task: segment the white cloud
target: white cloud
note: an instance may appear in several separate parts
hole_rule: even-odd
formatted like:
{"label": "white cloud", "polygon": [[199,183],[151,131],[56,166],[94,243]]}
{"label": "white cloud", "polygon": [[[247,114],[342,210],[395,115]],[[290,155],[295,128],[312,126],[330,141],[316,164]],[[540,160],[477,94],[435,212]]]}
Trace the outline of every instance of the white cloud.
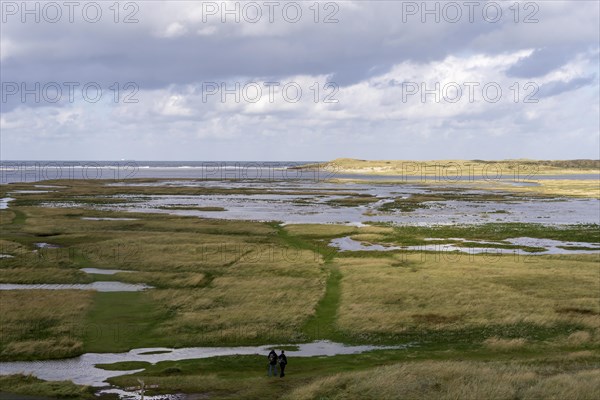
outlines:
{"label": "white cloud", "polygon": [[162,35],[163,37],[172,38],[178,37],[184,35],[187,31],[186,27],[180,23],[178,22],[174,22],[169,24]]}
{"label": "white cloud", "polygon": [[165,116],[188,116],[192,114],[191,110],[185,106],[186,100],[184,96],[180,95],[170,95],[159,102],[156,108],[156,111]]}

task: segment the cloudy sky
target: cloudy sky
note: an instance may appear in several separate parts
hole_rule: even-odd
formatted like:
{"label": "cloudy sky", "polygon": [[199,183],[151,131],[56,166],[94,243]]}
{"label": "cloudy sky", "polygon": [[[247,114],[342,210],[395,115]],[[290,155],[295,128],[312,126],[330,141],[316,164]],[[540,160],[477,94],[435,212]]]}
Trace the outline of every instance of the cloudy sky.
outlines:
{"label": "cloudy sky", "polygon": [[517,158],[559,159],[600,158],[599,37],[599,1],[472,2],[349,1],[311,2],[191,1],[121,1],[33,2],[1,1],[0,69],[2,85],[1,160],[324,160],[340,157],[375,159],[494,159]]}

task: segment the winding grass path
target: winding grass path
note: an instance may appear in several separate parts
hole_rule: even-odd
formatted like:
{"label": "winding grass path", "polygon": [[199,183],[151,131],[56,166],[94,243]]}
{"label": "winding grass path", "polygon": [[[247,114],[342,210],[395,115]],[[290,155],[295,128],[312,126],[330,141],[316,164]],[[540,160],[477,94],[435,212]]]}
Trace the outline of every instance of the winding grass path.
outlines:
{"label": "winding grass path", "polygon": [[315,315],[307,320],[301,331],[308,340],[327,340],[343,342],[343,334],[336,329],[337,314],[340,303],[342,275],[338,267],[332,263],[338,253],[335,249],[320,242],[297,236],[290,235],[281,225],[274,225],[277,230],[278,237],[291,247],[298,249],[309,250],[322,256],[324,261],[323,269],[327,276],[325,284],[325,293],[316,306]]}

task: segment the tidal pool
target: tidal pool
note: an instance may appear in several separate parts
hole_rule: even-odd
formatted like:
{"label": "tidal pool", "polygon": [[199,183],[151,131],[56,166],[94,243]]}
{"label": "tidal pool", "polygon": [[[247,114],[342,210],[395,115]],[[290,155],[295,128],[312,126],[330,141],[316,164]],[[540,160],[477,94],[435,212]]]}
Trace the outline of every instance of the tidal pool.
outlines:
{"label": "tidal pool", "polygon": [[[100,394],[114,394],[118,395],[120,400],[142,400],[142,395],[137,391],[125,390],[114,388],[104,389],[97,392]],[[149,396],[144,394],[143,400],[185,400],[191,397],[184,394],[164,394],[153,396]],[[198,397],[194,397],[194,399],[198,399]]]}
{"label": "tidal pool", "polygon": [[44,242],[37,242],[39,243],[34,243],[35,246],[39,248],[53,249],[60,248],[60,246],[58,245],[48,243]]}
{"label": "tidal pool", "polygon": [[45,190],[13,190],[15,191],[11,191],[9,194],[15,193],[16,194],[32,194],[49,193],[53,191]]}
{"label": "tidal pool", "polygon": [[134,272],[134,271],[115,269],[109,269],[89,268],[81,268],[80,270],[83,272],[90,274],[111,275],[115,275],[113,274],[124,272],[122,273],[129,272]]}
{"label": "tidal pool", "polygon": [[[391,183],[315,182],[308,180],[284,181],[237,180],[225,181],[166,181],[157,182],[111,184],[111,186],[129,186],[249,189],[265,191],[259,194],[154,195],[147,196],[121,195],[113,197],[120,200],[132,200],[124,203],[96,206],[98,210],[173,214],[206,218],[264,221],[280,221],[286,223],[323,223],[362,224],[370,222],[387,222],[404,225],[480,224],[491,222],[504,223],[541,223],[550,225],[596,223],[600,222],[600,200],[562,197],[552,198],[540,198],[512,194],[507,192],[472,189],[461,190],[460,194],[465,199],[425,201],[412,211],[392,210],[383,212],[378,208],[387,202],[416,195],[430,195],[443,196],[445,192],[455,196],[457,188],[440,186],[429,187],[412,183],[395,184]],[[371,196],[378,201],[352,206],[341,206],[335,202],[349,197],[344,192],[364,196]],[[226,209],[218,213],[208,211],[167,209],[173,207],[220,207]],[[503,201],[481,200],[490,195],[506,196]],[[48,203],[48,206],[76,207],[82,205]]]}
{"label": "tidal pool", "polygon": [[[489,253],[502,254],[542,255],[553,254],[589,254],[600,253],[600,246],[582,242],[569,242],[547,239],[541,239],[524,237],[505,239],[509,244],[517,246],[545,248],[545,251],[531,252],[520,249],[510,249],[495,247],[493,245],[505,245],[505,243],[486,241],[471,240],[460,238],[450,238],[446,239],[436,238],[425,239],[429,241],[447,240],[478,243],[491,245],[488,247],[465,247],[454,244],[428,244],[412,246],[385,246],[378,244],[366,244],[348,237],[331,239],[329,245],[343,251],[392,251],[396,250],[415,251],[426,251],[449,252],[456,251],[471,254]],[[562,247],[576,247],[577,249],[560,248]],[[580,249],[584,247],[587,249]]]}
{"label": "tidal pool", "polygon": [[83,220],[96,221],[131,221],[140,220],[137,218],[122,218],[104,217],[84,217],[80,218]]}
{"label": "tidal pool", "polygon": [[[111,377],[136,373],[144,370],[140,369],[125,371],[109,371],[94,367],[98,364],[107,364],[128,361],[145,361],[153,364],[163,361],[172,361],[234,355],[249,355],[258,354],[266,356],[270,350],[290,346],[297,346],[297,350],[286,350],[286,356],[291,357],[301,357],[330,356],[346,354],[357,354],[369,351],[389,349],[405,349],[411,345],[407,344],[392,346],[374,346],[368,345],[352,346],[326,341],[315,341],[315,342],[293,345],[284,345],[280,344],[257,346],[233,347],[197,347],[173,349],[167,348],[146,348],[136,349],[123,353],[86,353],[78,357],[58,360],[0,362],[0,375],[19,374],[31,374],[43,380],[54,381],[69,380],[77,384],[99,387],[106,386],[106,380]],[[257,366],[257,375],[263,373],[263,363]],[[161,352],[157,354],[147,354],[155,351]]]}
{"label": "tidal pool", "polygon": [[7,197],[5,198],[0,198],[0,209],[7,209],[8,207],[8,203],[13,200],[15,199],[13,198]]}

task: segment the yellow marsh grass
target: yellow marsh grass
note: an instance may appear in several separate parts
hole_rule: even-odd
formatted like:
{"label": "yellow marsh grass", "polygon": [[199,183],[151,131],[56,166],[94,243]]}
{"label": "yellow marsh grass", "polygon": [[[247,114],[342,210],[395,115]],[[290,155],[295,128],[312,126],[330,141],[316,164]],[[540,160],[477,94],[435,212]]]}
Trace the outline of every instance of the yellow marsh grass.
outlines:
{"label": "yellow marsh grass", "polygon": [[182,288],[191,288],[201,286],[206,283],[206,275],[202,273],[188,273],[184,272],[180,273],[166,273],[154,271],[152,272],[118,273],[114,276],[120,281],[131,283],[142,283],[157,287]]}
{"label": "yellow marsh grass", "polygon": [[[564,196],[590,198],[600,198],[600,191],[599,180],[590,179],[582,180],[575,180],[563,179],[559,180],[545,179],[538,179],[533,177],[523,180],[539,184],[535,186],[517,186],[513,184],[500,181],[496,179],[486,180],[451,180],[443,181],[444,186],[452,187],[456,189],[462,188],[466,190],[480,189],[481,190],[499,190],[527,195],[529,194],[539,196],[547,197]],[[363,179],[341,178],[336,179],[332,179],[331,182],[344,183],[350,182],[359,183],[371,183]],[[418,180],[419,185],[435,187],[439,187],[439,182],[432,178],[428,179]],[[389,180],[377,182],[380,184],[401,184],[406,181],[390,178]],[[584,171],[576,173],[590,173]]]}
{"label": "yellow marsh grass", "polygon": [[[2,311],[0,315],[0,325],[2,329],[2,347],[1,356],[6,357],[16,357],[25,358],[31,356],[39,358],[63,357],[80,353],[82,346],[80,335],[83,331],[80,325],[91,304],[93,292],[83,291],[59,291],[34,290],[30,291],[0,291],[0,302]],[[26,339],[32,336],[36,339]]]}
{"label": "yellow marsh grass", "polygon": [[10,224],[13,220],[15,216],[14,212],[10,211],[12,210],[2,209],[4,210],[0,210],[0,225]]}
{"label": "yellow marsh grass", "polygon": [[91,281],[90,277],[86,274],[75,269],[47,268],[0,268],[0,283],[30,284],[35,283],[86,283]]}
{"label": "yellow marsh grass", "polygon": [[595,357],[595,356],[594,352],[587,350],[583,350],[585,351],[580,351],[570,352],[565,355],[564,358],[568,360],[586,358],[590,358]]}
{"label": "yellow marsh grass", "polygon": [[[534,186],[518,186],[495,179],[466,181],[455,180],[444,182],[445,185],[457,188],[465,188],[465,190],[479,189],[488,190],[499,190],[517,193],[551,197],[560,196],[565,196],[589,198],[600,198],[600,181],[592,179],[581,180],[559,179],[538,179],[534,176],[524,181],[538,183]],[[422,184],[432,186],[439,186],[437,181],[429,181],[419,182]],[[586,173],[585,171],[580,173]]]}
{"label": "yellow marsh grass", "polygon": [[301,224],[299,225],[287,225],[283,228],[291,234],[298,236],[312,237],[333,236],[338,236],[345,235],[357,232],[358,228],[350,226],[327,224]]}
{"label": "yellow marsh grass", "polygon": [[134,268],[149,269],[140,273],[124,273],[117,275],[120,280],[143,282],[166,288],[153,290],[149,292],[162,306],[174,312],[172,317],[157,328],[162,335],[176,337],[179,345],[195,345],[199,341],[224,341],[249,340],[272,335],[279,338],[295,339],[307,318],[314,314],[318,300],[323,296],[325,288],[325,274],[320,257],[309,251],[296,251],[272,244],[248,244],[236,238],[199,235],[205,246],[216,245],[201,256],[194,256],[193,245],[170,243],[182,239],[180,235],[172,235],[165,244],[160,237],[145,236],[143,249]]}
{"label": "yellow marsh grass", "polygon": [[200,268],[217,268],[241,264],[283,265],[287,266],[307,262],[313,263],[320,262],[320,258],[309,251],[300,252],[280,245],[275,239],[267,235],[233,235],[198,233],[158,232],[115,232],[114,237],[97,243],[77,245],[77,249],[96,265],[117,265],[126,266],[130,269],[150,271],[196,271]]}
{"label": "yellow marsh grass", "polygon": [[598,329],[600,318],[598,267],[595,257],[577,256],[554,258],[546,256],[516,260],[511,256],[490,259],[483,256],[470,257],[465,254],[453,260],[449,255],[412,254],[387,258],[341,258],[334,260],[342,273],[341,296],[338,324],[341,329],[351,332],[374,332],[393,333],[416,327],[441,329],[488,324],[509,324],[525,322],[547,326],[560,322],[580,323],[594,329]]}
{"label": "yellow marsh grass", "polygon": [[588,343],[591,339],[591,335],[589,332],[585,331],[578,331],[569,335],[567,339],[568,344],[575,346],[577,346]]}
{"label": "yellow marsh grass", "polygon": [[25,358],[29,357],[42,358],[62,358],[81,354],[83,347],[82,341],[78,339],[70,337],[61,337],[59,338],[43,339],[23,340],[16,342],[12,342],[7,344],[2,351],[1,355],[4,357],[14,357]]}
{"label": "yellow marsh grass", "polygon": [[160,330],[162,335],[176,335],[184,343],[195,343],[200,338],[206,341],[231,341],[264,338],[285,338],[292,340],[297,338],[303,324],[309,316],[313,315],[318,299],[323,295],[324,286],[317,275],[312,278],[303,278],[276,276],[255,276],[247,275],[242,277],[238,276],[225,276],[215,278],[209,287],[190,290],[154,290],[150,293],[160,303],[176,312],[175,316],[161,325]]}
{"label": "yellow marsh grass", "polygon": [[0,239],[0,254],[8,254],[15,255],[15,253],[18,253],[22,251],[23,247],[23,246],[18,243],[11,241]]}
{"label": "yellow marsh grass", "polygon": [[120,255],[116,261],[121,265],[127,265],[131,269],[154,271],[193,271],[200,267],[216,267],[236,261],[247,249],[253,247],[241,238],[217,235],[163,232],[134,233],[118,234],[115,238],[97,243],[78,246],[82,253],[87,255],[89,260],[97,265],[104,265],[111,260],[111,251],[115,252]]}
{"label": "yellow marsh grass", "polygon": [[535,399],[578,400],[596,399],[600,397],[600,368],[573,372],[547,371],[540,368],[498,363],[468,362],[444,362],[426,361],[378,367],[359,372],[342,373],[315,380],[288,393],[284,399],[328,399],[333,400],[360,399],[434,399],[445,400],[468,399],[478,400],[482,399],[509,400],[517,398],[525,400]]}
{"label": "yellow marsh grass", "polygon": [[319,278],[323,278],[321,267],[323,263],[321,255],[308,250],[303,250],[295,249],[279,246],[260,246],[245,253],[233,264],[226,269],[231,273],[241,277],[246,276],[254,277],[257,276],[266,277],[277,276],[300,277],[310,279]]}
{"label": "yellow marsh grass", "polygon": [[[70,234],[79,233],[91,233],[118,232],[124,230],[143,232],[159,232],[163,231],[176,232],[201,233],[236,235],[257,235],[261,236],[272,234],[275,230],[270,226],[262,223],[204,219],[199,218],[181,217],[165,214],[152,214],[121,212],[112,212],[81,209],[72,209],[37,207],[22,207],[18,208],[27,215],[27,223],[22,229],[29,233],[66,233]],[[81,217],[103,217],[105,216],[116,217],[139,218],[139,220],[127,221],[100,221],[82,220]]]}

